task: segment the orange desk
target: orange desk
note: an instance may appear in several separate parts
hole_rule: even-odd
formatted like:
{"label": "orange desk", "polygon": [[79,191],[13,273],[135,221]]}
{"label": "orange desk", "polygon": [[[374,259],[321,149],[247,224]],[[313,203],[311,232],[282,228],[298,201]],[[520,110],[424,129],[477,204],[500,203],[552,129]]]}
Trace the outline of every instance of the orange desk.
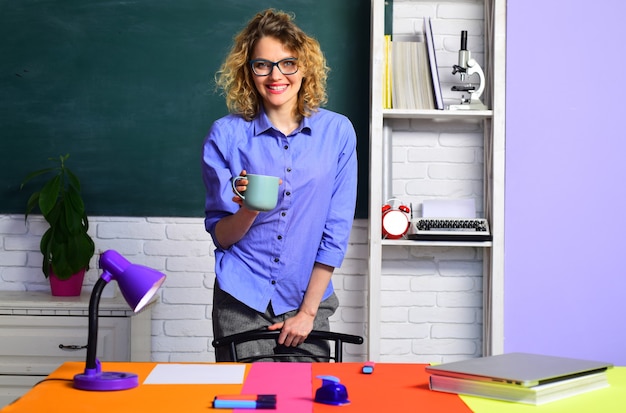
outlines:
{"label": "orange desk", "polygon": [[[136,373],[139,377],[140,385],[134,389],[111,392],[91,392],[73,389],[71,381],[74,375],[83,372],[84,363],[68,362],[48,376],[48,381],[42,382],[17,401],[3,409],[1,413],[113,413],[162,413],[189,413],[213,411],[229,412],[223,409],[212,409],[211,403],[215,394],[235,394],[253,392],[277,393],[278,397],[278,407],[275,412],[303,413],[334,412],[382,413],[391,412],[486,412],[515,412],[524,410],[544,413],[581,411],[626,412],[626,368],[614,368],[610,373],[611,387],[541,406],[531,406],[436,392],[428,390],[428,377],[422,364],[393,364],[377,363],[373,375],[361,374],[362,363],[258,363],[246,365],[244,384],[214,385],[196,385],[142,384],[158,363],[103,363],[103,371],[124,371]],[[312,402],[315,392],[322,382],[317,375],[332,375],[338,377],[346,385],[351,404],[342,406],[330,406]],[[235,410],[241,413],[249,410]]]}

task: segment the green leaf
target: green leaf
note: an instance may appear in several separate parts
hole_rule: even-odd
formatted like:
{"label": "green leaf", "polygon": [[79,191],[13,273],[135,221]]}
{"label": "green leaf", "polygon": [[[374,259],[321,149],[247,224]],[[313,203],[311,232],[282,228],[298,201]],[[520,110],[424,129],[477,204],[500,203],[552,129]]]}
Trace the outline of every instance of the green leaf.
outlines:
{"label": "green leaf", "polygon": [[54,207],[59,197],[61,189],[61,185],[62,181],[60,175],[57,175],[51,180],[46,183],[42,189],[39,196],[39,207],[43,215],[47,216]]}
{"label": "green leaf", "polygon": [[72,234],[80,233],[82,230],[82,214],[78,215],[73,209],[71,202],[63,202],[64,211],[65,225],[69,233]]}
{"label": "green leaf", "polygon": [[46,221],[50,224],[51,228],[52,227],[58,228],[60,220],[64,218],[63,211],[64,213],[62,204],[58,203],[57,203],[49,213],[49,214],[45,216]]}
{"label": "green leaf", "polygon": [[51,239],[52,241],[53,233],[54,230],[51,226],[43,235],[40,241],[40,250],[44,257],[48,256],[49,254],[50,247],[49,246]]}
{"label": "green leaf", "polygon": [[70,278],[74,273],[68,265],[66,261],[61,261],[57,262],[53,262],[52,265],[52,270],[57,277],[58,278],[62,280],[66,280]]}
{"label": "green leaf", "polygon": [[25,220],[26,220],[28,216],[33,209],[38,206],[38,205],[40,194],[39,190],[30,196],[28,201],[27,202],[27,208],[25,214]]}
{"label": "green leaf", "polygon": [[86,213],[84,213],[83,218],[83,223],[85,234],[89,229],[89,222],[88,217]]}
{"label": "green leaf", "polygon": [[68,265],[71,269],[73,274],[84,268],[88,268],[89,262],[95,251],[95,246],[91,238],[86,233],[80,233],[72,236],[68,239],[67,248],[68,253],[67,258]]}
{"label": "green leaf", "polygon": [[68,260],[68,245],[65,243],[56,243],[52,245],[52,254],[53,258],[52,263],[52,269],[56,276],[60,279],[68,279],[74,272],[72,269]]}
{"label": "green leaf", "polygon": [[80,235],[73,235],[68,238],[67,249],[68,253],[66,259],[68,268],[74,273],[80,269],[84,267],[81,256],[79,252],[80,246]]}
{"label": "green leaf", "polygon": [[40,250],[43,255],[42,271],[47,279],[50,273],[51,266],[52,250],[52,240],[54,236],[54,227],[50,227],[44,234],[41,239],[40,244]]}
{"label": "green leaf", "polygon": [[81,238],[79,247],[78,251],[78,255],[82,256],[83,266],[88,269],[89,261],[93,256],[95,252],[95,245],[91,237],[87,233],[83,233],[80,238]]}
{"label": "green leaf", "polygon": [[77,215],[82,216],[85,212],[85,207],[84,202],[80,194],[74,187],[70,187],[66,193],[66,197],[70,205]]}
{"label": "green leaf", "polygon": [[66,168],[64,168],[64,170],[68,179],[68,182],[70,186],[70,188],[74,188],[79,194],[81,190],[80,180],[77,177],[70,169]]}
{"label": "green leaf", "polygon": [[21,183],[20,188],[22,190],[25,185],[25,184],[34,178],[40,175],[48,173],[60,169],[57,167],[53,167],[51,168],[47,168],[35,171],[29,174],[25,177]]}

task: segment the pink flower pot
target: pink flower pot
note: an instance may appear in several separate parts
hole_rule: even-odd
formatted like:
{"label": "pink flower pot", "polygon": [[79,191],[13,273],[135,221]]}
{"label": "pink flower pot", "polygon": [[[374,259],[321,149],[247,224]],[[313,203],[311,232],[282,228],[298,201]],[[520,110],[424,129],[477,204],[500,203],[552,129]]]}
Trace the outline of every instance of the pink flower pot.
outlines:
{"label": "pink flower pot", "polygon": [[69,278],[65,280],[61,280],[51,271],[49,278],[52,296],[80,296],[84,278],[85,272],[85,268]]}

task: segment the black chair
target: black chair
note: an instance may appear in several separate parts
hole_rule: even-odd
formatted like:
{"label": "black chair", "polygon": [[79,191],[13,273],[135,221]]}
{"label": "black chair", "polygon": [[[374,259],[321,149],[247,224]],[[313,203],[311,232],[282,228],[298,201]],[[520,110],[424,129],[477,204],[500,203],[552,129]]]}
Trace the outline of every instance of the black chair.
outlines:
{"label": "black chair", "polygon": [[[363,337],[355,335],[326,331],[314,330],[309,334],[305,342],[313,340],[324,340],[334,343],[334,352],[328,357],[306,354],[291,353],[289,352],[277,354],[263,355],[241,358],[237,354],[237,344],[264,339],[272,339],[276,340],[280,334],[280,330],[271,331],[264,328],[242,332],[213,340],[212,344],[215,349],[226,346],[229,346],[230,355],[233,362],[253,362],[262,359],[272,358],[278,361],[282,358],[290,358],[294,357],[309,358],[328,359],[328,361],[343,362],[343,343],[358,344],[363,344]],[[290,349],[288,346],[284,349]]]}

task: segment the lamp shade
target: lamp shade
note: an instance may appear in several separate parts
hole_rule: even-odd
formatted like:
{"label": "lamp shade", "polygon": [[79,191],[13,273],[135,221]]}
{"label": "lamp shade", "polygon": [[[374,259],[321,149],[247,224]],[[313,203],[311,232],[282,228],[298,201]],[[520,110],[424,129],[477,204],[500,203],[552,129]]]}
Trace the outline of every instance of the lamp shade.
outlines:
{"label": "lamp shade", "polygon": [[108,250],[101,254],[100,261],[100,265],[103,270],[101,278],[105,278],[107,282],[114,280],[118,283],[119,289],[126,301],[134,312],[138,312],[150,301],[165,279],[165,275],[151,268],[131,263],[114,250]]}

